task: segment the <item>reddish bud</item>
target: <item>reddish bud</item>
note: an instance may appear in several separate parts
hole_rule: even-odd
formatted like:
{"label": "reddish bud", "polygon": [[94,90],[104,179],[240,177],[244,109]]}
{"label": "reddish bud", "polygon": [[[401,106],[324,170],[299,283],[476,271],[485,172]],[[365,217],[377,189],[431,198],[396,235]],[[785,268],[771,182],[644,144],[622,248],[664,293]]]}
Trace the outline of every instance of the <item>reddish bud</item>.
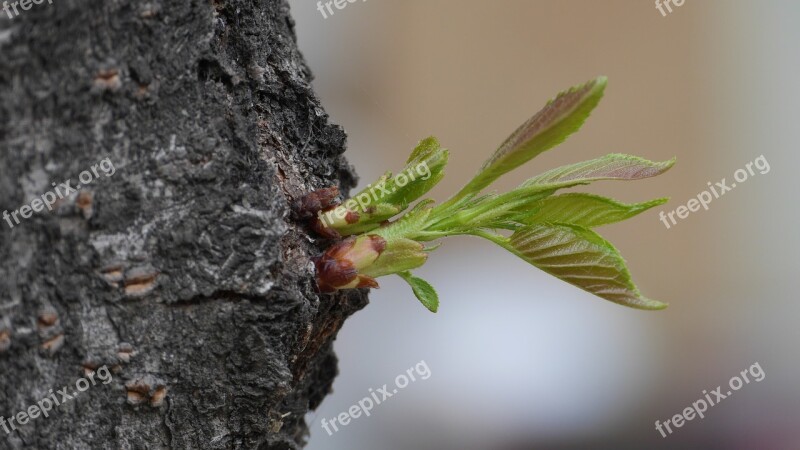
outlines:
{"label": "reddish bud", "polygon": [[321,292],[330,292],[340,289],[359,287],[378,287],[377,282],[371,277],[359,274],[359,271],[369,266],[375,262],[386,247],[386,241],[381,237],[374,235],[351,237],[333,245],[321,255],[314,259],[318,287]]}
{"label": "reddish bud", "polygon": [[337,200],[340,193],[336,186],[327,188],[316,190],[302,197],[295,202],[293,206],[294,211],[300,219],[310,219],[316,217],[319,212],[330,208],[339,204]]}

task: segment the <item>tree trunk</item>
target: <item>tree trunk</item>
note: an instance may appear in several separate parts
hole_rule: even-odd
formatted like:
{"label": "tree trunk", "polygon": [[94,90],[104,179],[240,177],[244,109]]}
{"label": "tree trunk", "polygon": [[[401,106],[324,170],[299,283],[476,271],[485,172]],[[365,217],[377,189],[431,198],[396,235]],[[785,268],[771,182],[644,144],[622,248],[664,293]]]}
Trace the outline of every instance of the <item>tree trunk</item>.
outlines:
{"label": "tree trunk", "polygon": [[[0,429],[0,448],[73,449],[220,448],[301,449],[309,433],[303,416],[327,395],[337,371],[331,344],[346,317],[367,304],[365,292],[317,296],[310,258],[325,246],[290,215],[292,201],[314,189],[335,184],[348,190],[356,180],[342,155],[347,138],[341,128],[331,124],[312,91],[310,73],[298,50],[286,0],[222,0],[181,2],[104,0],[58,1],[35,4],[12,19],[2,16],[0,25],[0,211],[8,211],[0,224]],[[46,398],[53,406],[45,418]]]}

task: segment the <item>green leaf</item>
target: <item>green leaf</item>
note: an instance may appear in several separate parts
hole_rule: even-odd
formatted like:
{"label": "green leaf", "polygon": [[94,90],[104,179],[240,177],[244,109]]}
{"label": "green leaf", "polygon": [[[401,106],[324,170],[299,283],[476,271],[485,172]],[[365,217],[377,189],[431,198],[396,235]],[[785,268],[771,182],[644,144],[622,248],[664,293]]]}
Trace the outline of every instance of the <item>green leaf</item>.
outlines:
{"label": "green leaf", "polygon": [[449,159],[449,151],[440,147],[439,142],[432,136],[419,143],[411,155],[404,169],[385,183],[385,190],[389,192],[381,200],[404,209],[431,190],[444,176],[444,171]]}
{"label": "green leaf", "polygon": [[441,149],[441,147],[436,137],[431,136],[420,141],[411,154],[406,162],[406,166],[423,160]]}
{"label": "green leaf", "polygon": [[675,164],[675,158],[662,162],[655,162],[634,156],[622,154],[610,154],[603,157],[574,164],[559,167],[543,173],[527,180],[520,187],[544,186],[548,189],[568,187],[600,180],[636,180],[656,176],[665,172]]}
{"label": "green leaf", "polygon": [[467,194],[479,192],[501,176],[525,163],[545,151],[561,143],[580,128],[601,99],[607,82],[606,77],[599,77],[593,80],[560,93],[556,98],[548,102],[544,108],[518,128],[496,151],[484,164],[476,176],[455,198],[460,198]]}
{"label": "green leaf", "polygon": [[439,302],[438,295],[433,286],[423,279],[414,276],[409,272],[402,272],[397,274],[406,281],[411,287],[418,300],[429,310],[434,313],[438,312]]}
{"label": "green leaf", "polygon": [[594,195],[581,193],[569,193],[546,198],[538,202],[526,215],[520,222],[528,224],[541,223],[567,223],[587,228],[592,228],[629,219],[653,207],[666,203],[669,199],[663,198],[642,203],[630,204],[620,203],[612,199]]}
{"label": "green leaf", "polygon": [[643,297],[632,281],[624,260],[613,246],[593,231],[582,227],[565,224],[536,224],[513,233],[505,247],[531,264],[550,274],[597,296],[616,303],[635,308],[653,310],[666,308],[666,304]]}
{"label": "green leaf", "polygon": [[655,176],[665,172],[674,164],[675,159],[663,162],[654,162],[633,156],[621,154],[611,154],[600,158],[553,169],[528,180],[510,192],[497,196],[479,205],[483,210],[506,211],[512,209],[520,211],[530,207],[545,197],[550,195],[559,189],[582,185],[601,180],[635,180]]}
{"label": "green leaf", "polygon": [[492,194],[480,197],[468,196],[455,203],[445,204],[435,208],[431,216],[431,229],[442,232],[458,232],[478,228],[509,228],[509,222],[524,220],[531,215],[526,213],[557,190],[601,180],[635,180],[660,174],[671,168],[675,161],[655,162],[633,156],[620,154],[611,154],[600,158],[553,169],[528,180],[514,190],[500,195]]}

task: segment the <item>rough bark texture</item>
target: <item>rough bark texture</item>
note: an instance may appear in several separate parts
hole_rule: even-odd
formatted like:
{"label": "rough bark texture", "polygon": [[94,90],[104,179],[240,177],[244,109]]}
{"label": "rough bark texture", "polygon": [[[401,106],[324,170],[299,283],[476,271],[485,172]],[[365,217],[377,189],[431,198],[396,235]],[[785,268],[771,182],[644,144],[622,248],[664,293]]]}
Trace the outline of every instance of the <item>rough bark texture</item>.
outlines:
{"label": "rough bark texture", "polygon": [[[95,168],[92,182],[30,218],[0,222],[0,415],[8,419],[61,389],[72,395],[80,378],[103,365],[111,368],[112,382],[94,385],[50,411],[8,433],[0,426],[0,448],[75,449],[235,448],[292,449],[302,447],[308,431],[303,416],[327,395],[337,369],[331,343],[346,317],[367,304],[363,291],[320,297],[315,292],[311,257],[325,246],[291,218],[289,205],[296,197],[323,186],[353,187],[354,177],[342,156],[347,138],[341,128],[332,125],[311,90],[309,71],[298,51],[286,0],[181,1],[57,0],[52,5],[45,2],[0,23],[0,210],[15,211],[69,179],[74,188],[83,172]],[[114,174],[107,176],[98,164],[108,157]]]}

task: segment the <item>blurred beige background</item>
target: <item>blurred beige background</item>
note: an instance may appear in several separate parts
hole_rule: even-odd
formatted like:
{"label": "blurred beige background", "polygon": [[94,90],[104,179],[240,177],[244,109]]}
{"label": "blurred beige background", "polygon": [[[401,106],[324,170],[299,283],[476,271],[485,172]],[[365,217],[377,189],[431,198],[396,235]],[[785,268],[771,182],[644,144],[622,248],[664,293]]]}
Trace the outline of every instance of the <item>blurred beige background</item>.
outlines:
{"label": "blurred beige background", "polygon": [[[772,168],[768,174],[757,175],[667,231],[654,209],[628,222],[599,229],[625,255],[637,283],[646,295],[672,304],[665,312],[639,312],[605,302],[534,269],[485,241],[466,239],[447,242],[418,273],[438,288],[442,305],[438,315],[427,313],[400,279],[384,278],[369,307],[348,322],[335,345],[341,360],[335,391],[308,420],[312,425],[311,449],[489,449],[594,448],[800,449],[800,376],[796,256],[798,248],[795,169],[800,161],[797,119],[800,29],[800,4],[794,1],[690,0],[664,18],[649,1],[527,0],[380,0],[356,1],[325,20],[313,0],[291,1],[301,47],[315,75],[315,86],[333,120],[349,132],[348,156],[366,185],[388,169],[398,170],[417,141],[434,133],[452,152],[447,178],[432,193],[440,201],[464,184],[499,143],[558,91],[604,73],[611,79],[604,100],[579,134],[510,175],[495,187],[503,190],[542,170],[619,151],[658,161],[678,156],[678,164],[663,177],[632,183],[595,183],[590,191],[633,202],[670,195],[669,212],[706,188],[763,154]],[[321,417],[329,420],[424,358],[432,377],[414,384],[330,437],[320,426]],[[757,361],[767,377],[744,388],[664,439],[654,428],[655,419],[665,421]]]}

